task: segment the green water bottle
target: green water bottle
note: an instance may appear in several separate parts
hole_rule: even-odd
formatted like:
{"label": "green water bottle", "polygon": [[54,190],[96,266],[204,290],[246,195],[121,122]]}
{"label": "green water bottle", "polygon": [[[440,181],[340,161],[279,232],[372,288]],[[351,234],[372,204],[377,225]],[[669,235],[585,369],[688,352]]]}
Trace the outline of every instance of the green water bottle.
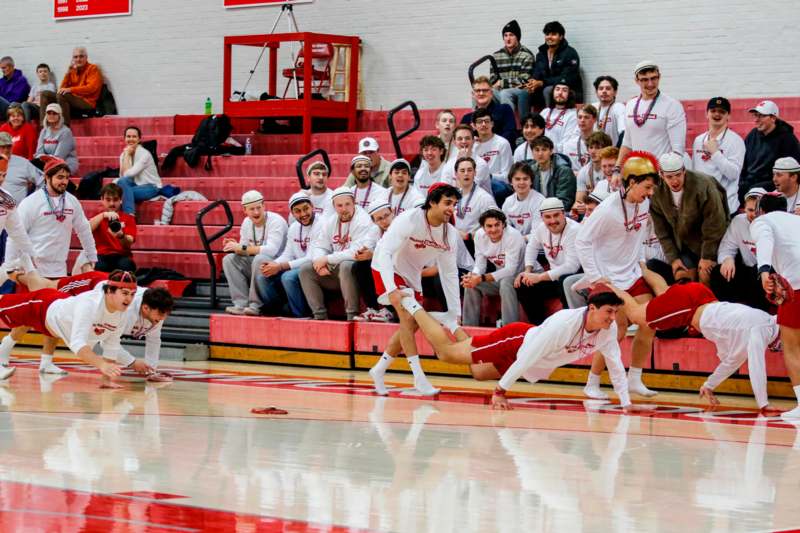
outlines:
{"label": "green water bottle", "polygon": [[212,101],[210,97],[207,97],[206,101],[205,102],[205,107],[204,112],[205,110],[205,115],[211,115],[213,111],[212,107]]}

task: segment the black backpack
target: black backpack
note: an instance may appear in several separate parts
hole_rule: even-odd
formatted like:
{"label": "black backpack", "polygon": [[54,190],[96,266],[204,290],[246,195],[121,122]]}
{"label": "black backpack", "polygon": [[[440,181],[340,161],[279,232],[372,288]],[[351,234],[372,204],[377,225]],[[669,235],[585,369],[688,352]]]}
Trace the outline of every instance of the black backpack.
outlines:
{"label": "black backpack", "polygon": [[223,144],[230,135],[233,129],[230,119],[226,114],[210,115],[203,119],[197,128],[190,144],[177,146],[169,152],[162,165],[162,172],[168,172],[173,168],[177,158],[182,156],[188,165],[194,169],[199,163],[202,157],[206,156],[205,170],[209,171],[213,169],[211,156],[225,153],[240,155],[244,153],[244,148],[234,147]]}

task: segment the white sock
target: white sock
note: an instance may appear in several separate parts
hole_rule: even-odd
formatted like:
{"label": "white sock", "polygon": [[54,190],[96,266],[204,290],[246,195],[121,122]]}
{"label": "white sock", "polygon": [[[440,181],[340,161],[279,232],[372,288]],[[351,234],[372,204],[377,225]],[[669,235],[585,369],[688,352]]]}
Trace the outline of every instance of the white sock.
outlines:
{"label": "white sock", "polygon": [[600,385],[600,377],[602,376],[592,373],[594,372],[590,372],[589,375],[587,382],[587,386],[594,387],[599,387]]}
{"label": "white sock", "polygon": [[628,377],[629,381],[634,381],[641,382],[642,372],[642,368],[638,368],[631,366],[629,369],[628,373]]}
{"label": "white sock", "polygon": [[794,386],[793,389],[795,393],[798,400],[798,404],[800,404],[800,385],[796,385],[798,386]]}
{"label": "white sock", "polygon": [[415,379],[423,379],[427,381],[427,378],[421,366],[420,360],[418,355],[414,355],[412,356],[407,356],[407,359],[410,366]]}
{"label": "white sock", "polygon": [[388,391],[384,383],[384,376],[386,371],[389,367],[394,359],[394,358],[386,352],[384,352],[376,364],[370,369],[369,374],[373,380],[376,392],[380,395],[387,395]]}
{"label": "white sock", "polygon": [[16,342],[9,333],[4,337],[0,343],[0,365],[7,366],[9,365],[11,353],[16,343]]}
{"label": "white sock", "polygon": [[53,364],[53,355],[52,355],[41,353],[40,356],[40,368]]}
{"label": "white sock", "polygon": [[401,301],[401,306],[408,312],[413,315],[418,311],[422,310],[423,308],[416,300],[416,299],[412,297],[406,296]]}
{"label": "white sock", "polygon": [[383,352],[377,363],[373,366],[372,370],[376,373],[384,374],[391,364],[394,359],[395,358],[386,352]]}

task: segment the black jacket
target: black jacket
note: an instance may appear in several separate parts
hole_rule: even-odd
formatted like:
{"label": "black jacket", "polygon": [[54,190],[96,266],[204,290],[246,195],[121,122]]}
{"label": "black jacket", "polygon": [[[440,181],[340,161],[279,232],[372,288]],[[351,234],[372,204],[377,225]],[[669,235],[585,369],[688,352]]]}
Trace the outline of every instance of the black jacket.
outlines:
{"label": "black jacket", "polygon": [[783,157],[793,157],[800,160],[800,143],[794,133],[793,127],[782,120],[778,120],[773,131],[766,135],[763,134],[755,128],[748,134],[745,140],[745,157],[739,181],[739,199],[743,206],[745,193],[756,184],[763,181],[772,181],[772,167],[777,159]]}
{"label": "black jacket", "polygon": [[568,44],[567,40],[563,39],[555,53],[551,67],[548,61],[548,47],[545,43],[539,47],[536,56],[533,74],[534,79],[542,81],[546,87],[556,84],[562,78],[566,79],[567,83],[575,93],[576,102],[582,101],[582,80],[580,72],[580,60],[577,51]]}

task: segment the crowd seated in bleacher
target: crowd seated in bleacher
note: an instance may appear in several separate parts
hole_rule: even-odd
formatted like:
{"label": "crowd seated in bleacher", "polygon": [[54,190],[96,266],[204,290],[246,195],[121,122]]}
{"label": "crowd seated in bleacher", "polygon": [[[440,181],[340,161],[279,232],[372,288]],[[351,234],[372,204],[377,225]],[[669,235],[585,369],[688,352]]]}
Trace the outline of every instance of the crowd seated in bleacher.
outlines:
{"label": "crowd seated in bleacher", "polygon": [[73,176],[77,173],[79,166],[75,140],[71,130],[65,123],[61,106],[56,103],[51,103],[46,106],[44,118],[35,153],[32,161],[39,168],[43,168],[49,158],[54,157],[65,160]]}
{"label": "crowd seated in bleacher", "polygon": [[142,137],[141,130],[135,126],[130,126],[125,129],[124,135],[125,147],[120,155],[119,166],[119,179],[116,184],[123,190],[122,203],[122,209],[125,213],[133,215],[135,211],[135,204],[159,196],[162,185],[157,166],[152,154],[141,143]]}
{"label": "crowd seated in bleacher", "polygon": [[14,103],[21,104],[27,101],[31,88],[30,84],[24,75],[21,70],[16,69],[14,60],[11,56],[0,57],[0,70],[3,74],[0,78],[0,117],[6,117],[7,111],[9,106]]}
{"label": "crowd seated in bleacher", "polygon": [[25,159],[29,160],[33,158],[37,147],[37,132],[33,125],[25,120],[25,113],[22,106],[16,103],[8,105],[7,116],[8,121],[0,127],[0,132],[6,132],[10,134],[13,140],[12,153]]}
{"label": "crowd seated in bleacher", "polygon": [[[76,47],[73,51],[70,65],[59,87],[57,92],[44,90],[40,94],[40,107],[45,110],[50,103],[57,102],[63,110],[63,118],[66,125],[70,124],[72,116],[82,113],[91,113],[95,111],[103,86],[103,79],[102,74],[98,66],[89,62],[87,49],[83,47]],[[45,117],[41,115],[40,120],[44,123]]]}

